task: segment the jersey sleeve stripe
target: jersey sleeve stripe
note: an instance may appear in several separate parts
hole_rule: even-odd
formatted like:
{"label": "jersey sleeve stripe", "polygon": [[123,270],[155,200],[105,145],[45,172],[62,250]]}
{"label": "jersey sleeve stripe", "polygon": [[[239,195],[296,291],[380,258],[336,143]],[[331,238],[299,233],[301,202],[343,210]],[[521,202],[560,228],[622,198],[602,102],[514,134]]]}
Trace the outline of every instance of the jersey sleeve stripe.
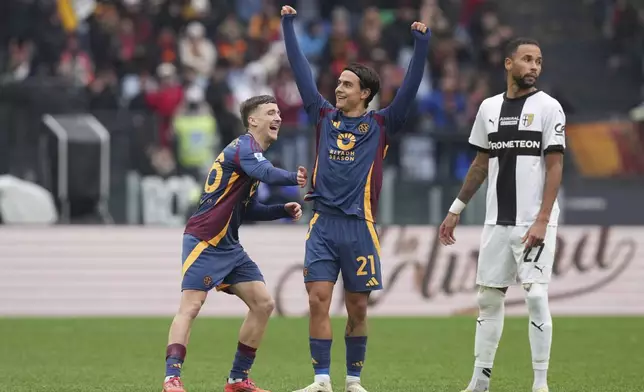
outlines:
{"label": "jersey sleeve stripe", "polygon": [[489,149],[487,149],[472,143],[469,143],[471,147],[475,149],[477,151],[485,153],[489,153]]}
{"label": "jersey sleeve stripe", "polygon": [[563,145],[550,145],[544,150],[544,154],[547,154],[556,152],[560,153],[564,153],[564,149],[565,150]]}

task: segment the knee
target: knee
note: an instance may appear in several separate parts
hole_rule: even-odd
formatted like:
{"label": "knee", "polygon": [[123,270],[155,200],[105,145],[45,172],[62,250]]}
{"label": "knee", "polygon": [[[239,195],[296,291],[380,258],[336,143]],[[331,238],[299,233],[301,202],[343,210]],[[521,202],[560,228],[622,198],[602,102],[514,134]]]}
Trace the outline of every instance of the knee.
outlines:
{"label": "knee", "polygon": [[349,317],[356,322],[361,322],[365,320],[367,315],[368,301],[368,295],[360,293],[348,293],[345,298],[346,306]]}
{"label": "knee", "polygon": [[275,302],[273,298],[269,296],[265,296],[267,297],[256,298],[249,306],[250,311],[263,316],[269,317],[275,309]]}
{"label": "knee", "polygon": [[311,314],[323,314],[328,313],[330,305],[332,293],[325,288],[319,287],[312,287],[309,291],[309,306]]}
{"label": "knee", "polygon": [[179,316],[180,316],[192,319],[196,318],[199,313],[201,308],[203,305],[204,301],[195,297],[194,299],[183,299],[179,311]]}
{"label": "knee", "polygon": [[505,298],[505,294],[503,291],[496,288],[481,286],[478,291],[477,296],[477,302],[479,309],[482,313],[496,313],[502,310],[504,303]]}
{"label": "knee", "polygon": [[548,311],[548,298],[547,285],[535,283],[536,284],[524,284],[523,287],[525,291],[525,298],[527,307],[531,315],[536,315],[544,313]]}

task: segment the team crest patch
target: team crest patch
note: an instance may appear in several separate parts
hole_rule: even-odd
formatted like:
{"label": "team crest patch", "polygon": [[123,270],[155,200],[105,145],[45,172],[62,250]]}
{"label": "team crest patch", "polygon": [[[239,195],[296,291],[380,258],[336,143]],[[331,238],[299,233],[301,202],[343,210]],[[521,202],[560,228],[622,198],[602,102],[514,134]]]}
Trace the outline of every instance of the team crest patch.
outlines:
{"label": "team crest patch", "polygon": [[534,114],[524,114],[522,117],[522,125],[526,127],[530,126],[533,122],[534,118]]}
{"label": "team crest patch", "polygon": [[367,133],[369,129],[369,125],[366,123],[361,123],[358,127],[359,132],[362,133]]}
{"label": "team crest patch", "polygon": [[205,278],[204,276],[203,282],[206,287],[210,287],[211,286],[213,282],[211,277],[210,276],[206,276]]}
{"label": "team crest patch", "polygon": [[332,121],[332,124],[334,128],[339,128],[341,124],[341,122],[339,121]]}

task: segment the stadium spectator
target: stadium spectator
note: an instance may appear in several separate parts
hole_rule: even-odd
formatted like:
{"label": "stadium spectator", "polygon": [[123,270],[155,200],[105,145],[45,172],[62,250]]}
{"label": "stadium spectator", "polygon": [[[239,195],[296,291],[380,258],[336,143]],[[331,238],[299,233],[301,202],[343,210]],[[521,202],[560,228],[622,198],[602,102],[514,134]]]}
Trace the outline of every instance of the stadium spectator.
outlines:
{"label": "stadium spectator", "polygon": [[206,87],[211,74],[212,70],[216,62],[217,57],[217,53],[215,48],[211,41],[205,35],[205,28],[200,22],[192,22],[187,26],[185,36],[179,41],[180,59],[183,66],[192,68],[196,73],[196,83],[201,86]]}
{"label": "stadium spectator", "polygon": [[[25,78],[36,74],[65,75],[71,84],[86,88],[90,110],[128,110],[157,118],[158,134],[148,142],[156,162],[173,162],[170,123],[184,98],[183,92],[195,85],[200,87],[216,121],[221,144],[226,144],[243,131],[239,123],[238,104],[253,94],[273,94],[279,100],[286,127],[306,123],[300,96],[294,92],[292,76],[284,63],[282,36],[276,2],[253,0],[114,0],[97,0],[95,9],[86,19],[73,23],[61,17],[55,5],[20,3],[12,7],[12,19],[1,32],[12,44],[3,49],[2,78]],[[462,127],[473,120],[472,111],[486,94],[495,92],[503,81],[490,72],[502,61],[500,49],[512,32],[501,21],[495,7],[485,0],[469,0],[459,3],[433,0],[367,1],[338,1],[300,0],[296,4],[304,11],[296,27],[300,45],[310,63],[321,93],[333,100],[337,77],[342,69],[351,61],[361,61],[374,67],[382,77],[381,91],[369,105],[372,110],[388,105],[402,82],[412,45],[408,31],[411,21],[419,19],[431,25],[433,36],[429,64],[417,96],[417,109],[439,127]],[[41,21],[37,30],[26,29],[19,21],[28,17]],[[418,117],[413,111],[403,132],[416,132]],[[396,141],[392,140],[392,157],[396,155]],[[157,165],[169,173],[172,165]],[[386,164],[397,164],[395,157]]]}

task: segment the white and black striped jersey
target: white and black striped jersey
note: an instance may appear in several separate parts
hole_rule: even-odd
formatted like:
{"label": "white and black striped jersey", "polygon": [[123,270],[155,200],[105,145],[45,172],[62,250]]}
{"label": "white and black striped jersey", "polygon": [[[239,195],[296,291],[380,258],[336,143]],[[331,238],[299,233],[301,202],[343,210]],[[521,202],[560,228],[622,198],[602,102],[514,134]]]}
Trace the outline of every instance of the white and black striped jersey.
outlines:
{"label": "white and black striped jersey", "polygon": [[[480,106],[468,142],[478,150],[489,153],[488,187],[486,201],[486,213],[485,224],[520,226],[529,226],[535,221],[541,206],[545,176],[545,164],[544,155],[553,152],[563,153],[565,149],[565,115],[559,102],[544,92],[536,91],[519,98],[508,98],[505,93],[485,99]],[[550,218],[549,225],[557,225],[559,216],[559,207],[556,200]]]}

